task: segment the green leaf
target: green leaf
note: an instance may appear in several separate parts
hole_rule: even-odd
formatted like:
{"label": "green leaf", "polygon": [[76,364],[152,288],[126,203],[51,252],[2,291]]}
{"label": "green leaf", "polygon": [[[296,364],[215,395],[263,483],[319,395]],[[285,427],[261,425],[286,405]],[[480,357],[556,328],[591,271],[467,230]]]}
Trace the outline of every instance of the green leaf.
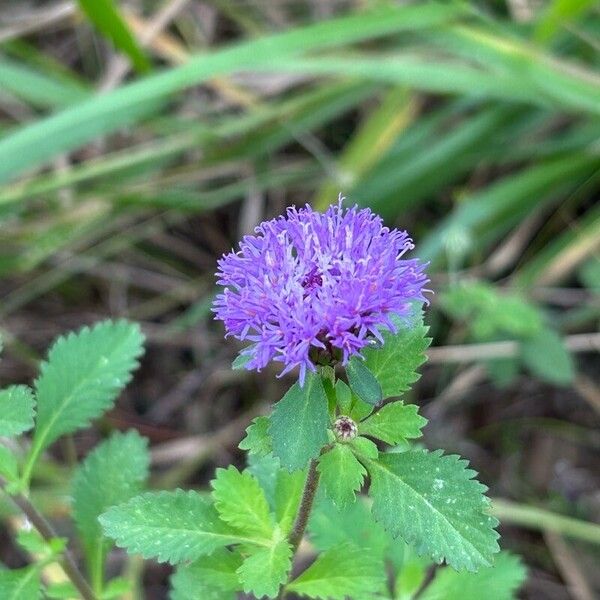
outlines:
{"label": "green leaf", "polygon": [[236,571],[241,561],[239,555],[224,549],[219,549],[209,556],[198,560],[190,564],[179,565],[171,578],[171,592],[169,596],[170,600],[199,600],[235,600],[238,595],[234,592],[240,588],[239,579]]}
{"label": "green leaf", "polygon": [[73,516],[85,548],[90,570],[101,567],[105,556],[111,545],[104,537],[98,518],[104,512],[112,506],[125,502],[141,491],[148,477],[150,459],[147,447],[147,440],[134,431],[126,433],[116,433],[96,447],[79,466],[75,473],[72,486]]}
{"label": "green leaf", "polygon": [[340,379],[337,379],[335,387],[336,395],[340,413],[350,417],[357,422],[363,419],[371,413],[373,409],[373,406],[361,400],[357,395],[353,393],[349,386],[345,382]]}
{"label": "green leaf", "polygon": [[3,600],[36,600],[41,598],[41,585],[39,571],[35,566],[20,569],[10,570],[0,570],[0,597]]}
{"label": "green leaf", "polygon": [[131,580],[124,577],[117,577],[107,582],[100,596],[100,600],[117,600],[122,598],[131,592],[133,584]]}
{"label": "green leaf", "polygon": [[34,424],[35,401],[31,389],[24,385],[14,385],[0,391],[0,436],[15,436],[31,429]]}
{"label": "green leaf", "polygon": [[284,469],[279,469],[277,475],[275,487],[274,499],[276,519],[284,533],[289,533],[293,525],[300,503],[304,486],[306,474],[304,471],[298,470],[290,473]]}
{"label": "green leaf", "polygon": [[398,318],[393,319],[399,331],[395,334],[388,331],[381,332],[385,343],[380,347],[366,347],[362,352],[365,358],[365,363],[380,383],[384,397],[398,396],[409,389],[420,377],[416,371],[426,360],[425,351],[432,339],[426,337],[428,329],[422,323],[422,318],[419,314],[419,318],[407,323]]}
{"label": "green leaf", "polygon": [[244,369],[246,365],[253,358],[251,353],[246,354],[240,353],[234,360],[232,363],[232,369],[237,370]]}
{"label": "green leaf", "polygon": [[382,388],[378,381],[363,360],[357,357],[353,357],[348,363],[346,367],[346,372],[351,390],[363,401],[373,406],[379,404],[383,398]]}
{"label": "green leaf", "polygon": [[413,600],[417,593],[421,588],[427,576],[428,571],[431,564],[426,559],[419,557],[411,547],[398,539],[393,546],[390,558],[398,572],[395,581],[395,592],[394,597],[397,600]]}
{"label": "green leaf", "polygon": [[427,420],[418,414],[418,407],[414,405],[405,405],[401,402],[398,401],[387,404],[359,424],[359,433],[363,435],[368,435],[381,440],[389,444],[394,445],[404,442],[408,439],[418,438],[422,435],[421,430],[426,424]]}
{"label": "green leaf", "polygon": [[54,583],[46,587],[46,595],[48,598],[60,600],[71,600],[80,598],[80,595],[76,587],[69,581],[63,581],[61,582]]}
{"label": "green leaf", "polygon": [[352,408],[348,416],[350,416],[355,422],[359,422],[368,416],[373,410],[373,406],[363,401],[354,394],[353,395],[353,401]]}
{"label": "green leaf", "polygon": [[240,589],[240,582],[237,571],[243,562],[239,554],[225,549],[217,549],[214,553],[189,564],[180,566],[177,571],[177,575],[172,579],[173,588],[182,590],[189,584],[193,584],[194,595],[189,597],[196,599],[200,597],[199,590],[203,591],[205,587],[211,590],[225,592],[234,592]]}
{"label": "green leaf", "polygon": [[465,321],[476,340],[490,340],[501,334],[517,337],[525,337],[534,335],[542,329],[543,325],[542,315],[539,308],[518,294],[507,294],[491,284],[483,281],[472,281],[463,283],[452,287],[442,295],[441,305],[445,311],[455,318]]}
{"label": "green leaf", "polygon": [[414,450],[401,453],[381,454],[378,461],[368,461],[367,467],[371,477],[370,495],[373,499],[373,516],[394,536],[401,536],[407,543],[414,545],[419,554],[426,554],[438,563],[444,560],[456,569],[474,570],[492,563],[492,555],[498,551],[497,534],[494,529],[497,523],[496,519],[488,515],[489,500],[483,495],[487,488],[472,478],[477,474],[473,470],[467,469],[467,462],[454,455],[443,456],[441,451],[430,452]]}
{"label": "green leaf", "polygon": [[338,379],[335,384],[335,389],[337,401],[340,410],[342,414],[349,416],[352,408],[352,391],[346,383],[340,379]]}
{"label": "green leaf", "polygon": [[508,357],[489,360],[485,362],[485,366],[488,373],[495,386],[499,388],[505,388],[513,382],[519,374],[520,366],[520,361],[513,357]]}
{"label": "green leaf", "polygon": [[379,451],[376,444],[371,440],[367,438],[359,436],[350,442],[350,446],[359,454],[361,454],[367,458],[372,459],[378,459]]}
{"label": "green leaf", "polygon": [[385,572],[382,561],[362,549],[350,544],[344,544],[323,552],[310,567],[286,587],[287,590],[312,598],[316,598],[324,600],[344,600],[349,597],[370,597],[382,589],[385,583]]}
{"label": "green leaf", "polygon": [[237,571],[241,581],[243,592],[252,594],[258,598],[265,596],[272,597],[276,596],[280,585],[286,581],[288,573],[291,567],[292,550],[286,538],[282,536],[267,548],[258,549],[245,559],[243,563]]}
{"label": "green leaf", "polygon": [[561,338],[556,332],[550,329],[544,329],[534,336],[523,341],[521,345],[521,358],[531,373],[539,377],[543,380],[558,385],[568,385],[573,381],[575,370],[571,355],[565,347]]}
{"label": "green leaf", "polygon": [[117,49],[125,53],[131,60],[136,69],[141,72],[149,70],[150,64],[146,56],[138,44],[135,38],[121,14],[116,4],[111,0],[78,0],[79,6],[89,19],[97,28],[100,32],[111,40]]}
{"label": "green leaf", "polygon": [[313,373],[307,373],[304,387],[300,387],[298,383],[294,384],[281,400],[276,404],[270,417],[271,423],[269,430],[273,443],[273,454],[281,460],[281,465],[291,471],[304,468],[310,460],[318,456],[322,448],[328,441],[327,429],[329,421],[327,397],[320,376]]}
{"label": "green leaf", "polygon": [[254,418],[251,424],[246,430],[246,436],[240,443],[238,447],[251,453],[263,456],[269,454],[272,450],[272,442],[268,432],[270,421],[268,417],[264,416]]}
{"label": "green leaf", "polygon": [[200,597],[203,600],[237,600],[238,596],[235,592],[227,592],[206,586],[195,578],[189,572],[189,568],[185,565],[180,565],[171,579],[172,589],[169,596],[170,600],[198,600]]}
{"label": "green leaf", "polygon": [[55,546],[60,546],[63,542],[57,542],[54,540],[61,540],[61,538],[53,538],[50,542],[45,540],[37,530],[33,529],[20,529],[16,536],[16,540],[19,545],[30,554],[35,554],[46,557],[54,553]]}
{"label": "green leaf", "polygon": [[240,473],[233,465],[226,469],[217,469],[216,478],[211,483],[213,490],[214,505],[223,521],[253,537],[263,538],[267,540],[271,539],[275,525],[273,517],[270,512],[266,497],[256,478],[248,472]]}
{"label": "green leaf", "polygon": [[245,470],[252,474],[258,481],[266,496],[270,506],[274,506],[275,491],[278,475],[282,471],[279,459],[275,458],[272,453],[264,456],[260,456],[255,454],[248,454],[247,458],[248,466]]}
{"label": "green leaf", "polygon": [[380,523],[376,522],[369,508],[363,498],[359,497],[355,503],[339,508],[324,494],[319,494],[311,515],[308,527],[311,541],[318,550],[323,551],[348,543],[360,548],[365,552],[382,560],[392,540],[391,536],[386,532]]}
{"label": "green leaf", "polygon": [[84,427],[112,406],[120,390],[130,381],[132,372],[138,365],[137,359],[143,352],[143,337],[138,325],[123,321],[104,321],[91,328],[85,327],[77,333],[72,333],[57,340],[49,351],[48,360],[41,365],[41,373],[35,383],[38,406],[37,424],[28,465],[32,465],[40,452],[60,436]]}
{"label": "green leaf", "polygon": [[0,444],[0,477],[4,478],[9,483],[15,482],[18,478],[18,463],[16,458],[12,452],[4,445]]}
{"label": "green leaf", "polygon": [[582,284],[589,290],[597,293],[600,292],[600,259],[593,257],[584,263],[578,271],[578,277]]}
{"label": "green leaf", "polygon": [[317,469],[320,474],[320,480],[327,494],[337,506],[342,507],[355,502],[355,492],[361,489],[366,471],[362,464],[357,460],[349,446],[345,444],[336,444],[333,448],[320,457]]}
{"label": "green leaf", "polygon": [[510,600],[516,598],[515,594],[526,578],[526,572],[519,558],[506,552],[501,552],[496,558],[492,566],[482,568],[476,573],[457,572],[449,567],[438,570],[433,581],[418,598],[422,600],[479,600],[483,598],[489,598],[495,600]]}
{"label": "green leaf", "polygon": [[236,534],[227,524],[220,520],[217,512],[210,501],[194,491],[176,490],[172,492],[151,492],[135,497],[126,503],[110,509],[98,518],[106,535],[114,539],[119,547],[126,548],[131,554],[140,554],[145,558],[155,558],[161,562],[169,562],[173,564],[185,561],[190,561],[211,553],[218,548],[241,542],[254,543],[254,539]]}

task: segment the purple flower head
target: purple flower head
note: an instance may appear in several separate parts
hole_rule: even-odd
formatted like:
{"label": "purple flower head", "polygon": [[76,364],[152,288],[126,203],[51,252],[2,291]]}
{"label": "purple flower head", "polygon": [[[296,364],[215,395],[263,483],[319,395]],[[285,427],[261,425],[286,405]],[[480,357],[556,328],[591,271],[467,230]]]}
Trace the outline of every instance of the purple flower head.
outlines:
{"label": "purple flower head", "polygon": [[391,230],[383,225],[382,219],[369,209],[343,208],[341,199],[324,213],[315,212],[312,208],[289,208],[286,215],[263,223],[256,228],[256,235],[245,236],[239,245],[239,251],[227,254],[219,262],[218,283],[226,288],[214,301],[215,318],[224,322],[228,335],[253,343],[241,353],[250,357],[245,368],[261,370],[271,360],[283,363],[282,375],[298,366],[300,385],[304,380],[307,369],[316,370],[316,364],[346,363],[364,347],[377,341],[383,342],[380,329],[396,330],[391,315],[409,316],[413,301],[424,302],[423,287],[428,280],[424,272],[425,265],[417,259],[402,259],[403,255],[415,247],[405,231]]}

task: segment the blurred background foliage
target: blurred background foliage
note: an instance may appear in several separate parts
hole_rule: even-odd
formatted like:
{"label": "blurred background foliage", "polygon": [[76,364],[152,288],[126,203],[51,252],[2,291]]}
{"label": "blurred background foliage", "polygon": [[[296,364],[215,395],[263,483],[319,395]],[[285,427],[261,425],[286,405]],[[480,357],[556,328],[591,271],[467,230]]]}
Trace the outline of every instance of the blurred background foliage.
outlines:
{"label": "blurred background foliage", "polygon": [[[240,459],[235,448],[250,417],[278,398],[289,381],[229,369],[237,349],[210,318],[216,259],[261,220],[275,216],[292,204],[326,208],[342,192],[349,200],[381,213],[389,225],[409,230],[417,243],[416,254],[430,261],[432,300],[427,316],[435,343],[415,397],[430,421],[425,443],[465,454],[491,488],[506,547],[523,556],[530,573],[523,597],[589,600],[600,595],[600,432],[599,334],[600,246],[600,7],[590,0],[511,0],[468,2],[387,2],[372,0],[66,0],[5,0],[0,6],[0,326],[5,348],[1,368],[2,384],[29,380],[44,348],[59,333],[111,314],[141,321],[150,346],[140,374],[111,416],[92,430],[53,450],[36,474],[38,500],[53,517],[65,513],[69,467],[109,429],[135,427],[152,440],[155,485],[203,485],[214,466]],[[135,560],[128,569],[144,583],[140,597],[164,598],[167,567],[153,566],[142,576]],[[24,560],[4,532],[0,534],[1,560],[14,567]]]}

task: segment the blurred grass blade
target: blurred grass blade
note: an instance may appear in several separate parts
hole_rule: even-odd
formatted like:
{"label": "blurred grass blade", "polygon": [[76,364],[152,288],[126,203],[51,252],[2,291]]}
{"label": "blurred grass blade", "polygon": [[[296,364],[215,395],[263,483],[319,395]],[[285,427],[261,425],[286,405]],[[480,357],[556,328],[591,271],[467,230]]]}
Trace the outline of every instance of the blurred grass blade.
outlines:
{"label": "blurred grass blade", "polygon": [[510,523],[534,530],[546,530],[553,531],[572,538],[595,544],[600,544],[600,526],[596,523],[582,520],[560,514],[536,507],[494,497],[491,507],[492,514],[505,523]]}
{"label": "blurred grass blade", "polygon": [[417,110],[417,100],[404,88],[394,88],[386,94],[377,110],[373,111],[368,118],[358,129],[353,139],[346,145],[345,149],[338,162],[339,177],[335,180],[329,180],[321,187],[314,201],[315,209],[324,210],[332,203],[338,193],[346,191],[360,177],[385,155],[400,133],[412,122]]}
{"label": "blurred grass blade", "polygon": [[486,65],[495,66],[496,74],[508,74],[510,85],[529,88],[530,92],[539,96],[539,101],[546,100],[553,105],[573,111],[584,111],[596,115],[600,114],[600,77],[594,72],[545,53],[517,38],[494,35],[481,29],[460,25],[441,28],[445,39],[457,41],[452,48],[461,53],[470,61],[475,57]]}
{"label": "blurred grass blade", "polygon": [[529,60],[502,71],[479,68],[465,62],[439,58],[432,61],[431,57],[404,54],[372,57],[363,55],[308,58],[276,58],[268,64],[256,65],[261,69],[272,71],[282,70],[313,75],[333,75],[359,78],[405,85],[428,92],[465,95],[475,98],[486,98],[517,101],[537,106],[558,108],[576,113],[584,111],[600,115],[600,82],[581,74],[560,69],[547,62],[537,64]]}
{"label": "blurred grass blade", "polygon": [[0,88],[4,92],[8,92],[38,108],[62,108],[77,103],[89,97],[89,92],[84,86],[54,78],[31,67],[5,57],[0,57]]}
{"label": "blurred grass blade", "polygon": [[569,275],[580,264],[600,249],[600,206],[597,206],[584,215],[561,235],[546,246],[518,272],[515,278],[517,285],[524,288],[532,287],[536,285],[548,285],[553,284]]}
{"label": "blurred grass blade", "polygon": [[[110,186],[122,185],[124,181],[164,164],[191,148],[201,147],[205,154],[204,165],[220,164],[226,161],[246,159],[256,160],[303,136],[306,132],[322,125],[355,107],[378,90],[373,85],[365,83],[341,82],[299,94],[293,100],[262,106],[246,116],[237,116],[214,122],[211,128],[199,123],[187,124],[184,131],[156,140],[151,144],[141,144],[76,165],[67,171],[46,173],[34,178],[0,188],[0,206],[34,198],[73,184],[83,183],[90,184],[95,180]],[[222,143],[227,138],[234,138],[231,143]]]}
{"label": "blurred grass blade", "polygon": [[473,235],[481,236],[486,227],[495,228],[498,235],[498,222],[502,221],[504,230],[518,222],[535,207],[543,204],[555,198],[566,190],[574,188],[600,167],[600,157],[581,155],[547,161],[526,170],[504,178],[463,200],[453,213],[430,233],[419,245],[420,256],[425,260],[435,261],[440,259],[445,247],[449,232],[456,229],[464,230]]}
{"label": "blurred grass blade", "polygon": [[113,0],[77,0],[81,9],[89,19],[101,33],[112,41],[115,47],[127,55],[138,72],[145,72],[151,69],[151,65],[147,57],[138,44],[133,34],[126,23]]}
{"label": "blurred grass blade", "polygon": [[560,28],[567,26],[585,14],[587,10],[597,4],[597,0],[553,0],[545,8],[541,17],[537,22],[535,29],[535,39],[540,42],[545,43],[552,39]]}
{"label": "blurred grass blade", "polygon": [[262,64],[272,63],[274,57],[290,56],[324,48],[331,48],[403,31],[433,26],[449,20],[460,13],[457,8],[434,4],[422,4],[417,6],[391,7],[379,8],[373,11],[341,17],[236,45],[211,54],[193,58],[186,64],[122,87],[108,94],[95,97],[57,114],[19,129],[0,142],[0,183],[15,177],[27,169],[38,166],[59,153],[72,150],[95,138],[115,131],[123,125],[137,121],[149,111],[144,109],[147,103],[162,100],[176,92],[220,75],[227,75],[240,70],[251,70]]}
{"label": "blurred grass blade", "polygon": [[[428,122],[420,119],[416,124],[415,131],[407,131],[390,154],[358,183],[352,193],[360,204],[370,206],[384,217],[390,218],[408,209],[413,209],[432,193],[462,176],[480,160],[487,150],[486,142],[502,124],[515,115],[515,109],[503,107],[492,107],[469,116],[457,125],[448,129],[448,123],[456,123],[458,115],[453,110],[448,118],[430,128]],[[423,124],[427,131],[422,135]]]}
{"label": "blurred grass blade", "polygon": [[[207,162],[211,164],[223,161],[250,157],[254,160],[266,156],[288,143],[295,141],[303,142],[303,136],[309,131],[330,121],[353,108],[378,91],[377,87],[367,82],[343,81],[322,86],[289,102],[287,110],[281,111],[281,115],[274,115],[273,119],[240,139],[229,147],[222,147],[222,144],[215,144],[215,149],[207,154]],[[323,166],[327,170],[332,170],[328,164]]]}
{"label": "blurred grass blade", "polygon": [[327,75],[359,78],[407,86],[428,92],[445,94],[466,95],[476,98],[493,98],[538,104],[542,101],[525,88],[521,87],[506,74],[496,75],[462,62],[438,59],[432,61],[430,57],[404,53],[372,56],[365,54],[353,54],[346,53],[342,56],[304,57],[300,58],[276,57],[268,63],[257,65],[257,69],[276,72],[285,71],[310,75]]}

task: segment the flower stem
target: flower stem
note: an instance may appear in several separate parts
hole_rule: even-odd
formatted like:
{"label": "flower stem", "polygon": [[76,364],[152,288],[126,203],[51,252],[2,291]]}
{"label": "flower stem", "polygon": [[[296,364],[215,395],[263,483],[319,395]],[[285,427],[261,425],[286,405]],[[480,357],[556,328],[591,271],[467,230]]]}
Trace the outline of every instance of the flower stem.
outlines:
{"label": "flower stem", "polygon": [[[317,469],[318,460],[314,459],[310,461],[300,504],[293,527],[288,539],[290,545],[292,549],[292,562],[302,539],[309,519],[318,487],[320,474]],[[285,585],[281,585],[277,600],[284,600],[286,596]]]}
{"label": "flower stem", "polygon": [[[9,493],[6,489],[5,483],[0,477],[0,486],[14,503],[23,513],[40,534],[47,541],[59,537],[45,517],[36,509],[27,497],[20,493],[14,494]],[[69,551],[66,548],[63,552],[62,566],[64,571],[81,595],[84,600],[97,600],[94,593],[86,580],[79,570],[74,559]]]}

